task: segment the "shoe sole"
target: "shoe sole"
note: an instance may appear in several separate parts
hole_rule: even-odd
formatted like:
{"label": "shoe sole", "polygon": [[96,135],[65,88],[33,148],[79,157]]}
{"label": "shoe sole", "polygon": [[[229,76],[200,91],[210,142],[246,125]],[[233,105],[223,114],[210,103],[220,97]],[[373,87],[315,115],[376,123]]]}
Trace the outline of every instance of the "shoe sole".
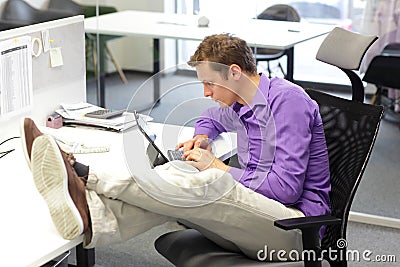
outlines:
{"label": "shoe sole", "polygon": [[36,138],[33,143],[31,156],[32,156],[31,166],[34,180],[37,189],[44,199],[50,212],[54,225],[61,236],[66,239],[73,239],[83,233],[83,222],[79,212],[74,203],[68,191],[68,177],[64,162],[60,151],[55,141],[49,136],[43,135]]}
{"label": "shoe sole", "polygon": [[25,118],[22,118],[20,121],[20,135],[22,146],[23,153],[25,157],[27,163],[30,169],[31,167],[31,162],[28,154],[26,141],[25,130]]}

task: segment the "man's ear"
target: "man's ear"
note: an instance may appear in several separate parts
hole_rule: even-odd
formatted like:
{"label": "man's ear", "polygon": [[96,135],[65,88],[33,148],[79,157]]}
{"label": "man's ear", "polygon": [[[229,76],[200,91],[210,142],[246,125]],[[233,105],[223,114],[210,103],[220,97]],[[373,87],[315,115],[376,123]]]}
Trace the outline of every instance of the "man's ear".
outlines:
{"label": "man's ear", "polygon": [[236,80],[240,79],[241,75],[242,75],[242,71],[239,65],[235,64],[231,64],[229,68],[229,73],[232,78]]}

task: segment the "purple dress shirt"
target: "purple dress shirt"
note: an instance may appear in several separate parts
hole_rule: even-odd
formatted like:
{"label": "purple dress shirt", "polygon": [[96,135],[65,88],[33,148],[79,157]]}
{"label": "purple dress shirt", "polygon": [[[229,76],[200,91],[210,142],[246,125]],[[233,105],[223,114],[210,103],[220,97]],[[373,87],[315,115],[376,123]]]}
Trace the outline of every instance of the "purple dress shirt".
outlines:
{"label": "purple dress shirt", "polygon": [[228,108],[215,107],[207,110],[195,124],[195,134],[206,134],[209,138],[213,139],[223,132],[237,132],[238,137],[237,146],[239,162],[242,168],[236,168],[232,167],[229,171],[233,178],[247,187],[269,198],[277,201],[288,207],[297,208],[307,216],[322,215],[330,212],[329,203],[330,179],[328,156],[322,121],[317,103],[310,98],[301,87],[280,78],[269,79],[262,73],[257,92],[250,104],[244,106],[236,102]]}

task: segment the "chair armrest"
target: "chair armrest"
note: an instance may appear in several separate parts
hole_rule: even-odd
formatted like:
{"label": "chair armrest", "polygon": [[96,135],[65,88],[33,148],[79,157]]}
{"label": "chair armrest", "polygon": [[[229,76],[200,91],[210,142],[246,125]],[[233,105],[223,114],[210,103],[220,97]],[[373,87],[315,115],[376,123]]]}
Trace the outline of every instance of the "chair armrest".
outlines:
{"label": "chair armrest", "polygon": [[[312,216],[295,218],[279,220],[275,221],[274,225],[284,230],[300,229],[302,233],[302,239],[303,249],[309,251],[315,251],[318,260],[320,257],[321,250],[320,245],[320,238],[319,234],[320,228],[324,225],[340,224],[342,220],[333,216],[329,215],[323,215],[319,216]],[[321,266],[321,262],[308,259],[304,259],[305,266],[310,267]]]}
{"label": "chair armrest", "polygon": [[330,215],[323,215],[319,216],[313,216],[294,218],[279,220],[275,221],[274,224],[275,226],[280,228],[284,230],[286,230],[301,229],[299,230],[310,228],[315,228],[319,229],[321,226],[326,225],[339,224],[341,223],[341,219],[335,217]]}

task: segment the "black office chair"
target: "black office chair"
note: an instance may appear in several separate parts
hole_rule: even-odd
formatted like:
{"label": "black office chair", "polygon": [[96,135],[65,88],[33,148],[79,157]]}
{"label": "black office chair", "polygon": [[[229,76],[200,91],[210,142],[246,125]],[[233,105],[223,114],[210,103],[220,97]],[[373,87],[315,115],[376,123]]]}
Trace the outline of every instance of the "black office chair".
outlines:
{"label": "black office chair", "polygon": [[[346,248],[345,243],[348,218],[352,201],[362,177],[375,142],[383,112],[383,107],[362,103],[362,98],[358,100],[359,92],[353,95],[353,100],[348,100],[312,90],[306,89],[307,94],[318,103],[323,122],[329,157],[331,179],[331,215],[297,218],[275,221],[275,226],[285,230],[299,229],[302,231],[303,249],[312,250],[318,255],[323,250],[337,251],[335,260],[328,258],[325,252],[323,261],[285,262],[260,262],[248,258],[243,254],[226,250],[220,247],[205,237],[199,232],[192,229],[182,230],[165,234],[158,238],[154,244],[157,251],[175,265],[188,267],[197,266],[293,266],[347,266],[346,258],[339,255],[346,255]],[[344,51],[347,47],[347,43],[336,45],[335,50],[329,53],[346,57],[351,55],[353,64],[348,64],[347,60],[340,62],[333,60],[331,64],[337,63],[339,67],[359,65],[364,53],[377,38],[350,33],[340,28],[337,28],[330,33],[321,46],[318,55],[319,59],[328,62],[331,56],[326,54],[326,48],[336,43],[352,39],[362,53],[352,53],[352,51]],[[319,240],[319,230],[322,225],[327,225],[323,238]]]}
{"label": "black office chair", "polygon": [[335,27],[321,45],[316,55],[316,59],[339,68],[347,75],[351,82],[352,88],[352,99],[363,103],[365,94],[364,91],[364,86],[359,76],[352,70],[359,70],[363,57],[371,45],[377,40],[376,36],[358,34],[336,27]]}
{"label": "black office chair", "polygon": [[[93,76],[97,76],[97,64],[100,64],[100,72],[103,73],[105,72],[105,59],[106,53],[113,64],[119,75],[121,79],[124,83],[128,82],[126,77],[123,71],[112,54],[110,50],[107,45],[108,41],[121,37],[122,36],[108,35],[103,34],[99,35],[100,58],[100,63],[97,62],[96,43],[96,38],[95,34],[86,33],[86,45],[87,67],[87,77]],[[87,18],[96,16],[96,5],[85,5],[79,4],[71,0],[50,0],[48,4],[48,10],[65,10],[72,13],[76,15],[80,14]],[[98,7],[98,11],[99,15],[102,15],[117,12],[116,8],[112,6],[104,6],[102,5]],[[89,66],[93,66],[91,70]]]}
{"label": "black office chair", "polygon": [[[262,13],[257,16],[257,19],[270,20],[283,21],[300,22],[300,17],[296,10],[291,6],[282,4],[278,4],[269,7],[262,12]],[[267,69],[269,77],[272,77],[272,72],[270,66],[270,61],[277,60],[288,54],[286,50],[263,48],[252,47],[255,57],[256,62],[257,66],[260,61],[267,61]],[[285,71],[283,69],[282,65],[278,61],[278,66],[285,77],[286,77]]]}
{"label": "black office chair", "polygon": [[292,6],[296,9],[302,18],[315,18],[319,19],[321,18],[336,19],[340,19],[341,17],[341,13],[339,9],[333,6],[323,3],[323,1],[317,2],[312,2],[300,1],[298,2],[294,1],[289,4]]}
{"label": "black office chair", "polygon": [[395,104],[400,104],[400,99],[395,99],[389,98],[389,90],[400,90],[400,80],[398,76],[400,73],[400,43],[392,43],[385,46],[381,53],[373,58],[364,74],[363,81],[376,85],[377,90],[371,100],[371,104],[382,104],[385,108],[385,114],[390,114],[391,119],[397,122],[400,122],[400,113],[396,112],[394,108]]}
{"label": "black office chair", "polygon": [[1,20],[2,20],[11,24],[23,26],[63,18],[68,17],[74,15],[71,13],[66,11],[50,10],[45,10],[37,9],[33,7],[26,2],[22,0],[9,0],[5,2],[1,16]]}

